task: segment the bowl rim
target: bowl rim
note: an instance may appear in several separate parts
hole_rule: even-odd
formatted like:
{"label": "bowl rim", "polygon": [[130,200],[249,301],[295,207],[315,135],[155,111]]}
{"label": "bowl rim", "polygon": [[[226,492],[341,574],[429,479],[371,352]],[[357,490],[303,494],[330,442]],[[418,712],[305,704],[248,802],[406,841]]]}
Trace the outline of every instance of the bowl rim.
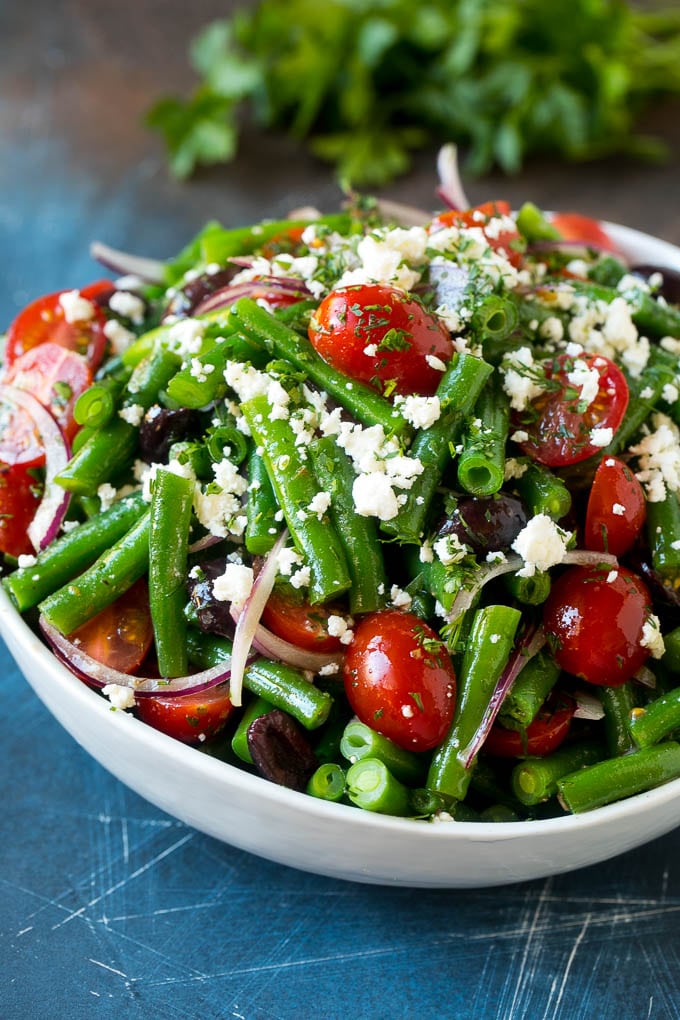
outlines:
{"label": "bowl rim", "polygon": [[[68,670],[24,619],[11,601],[4,588],[0,585],[0,634],[10,647],[14,643],[23,647],[32,663],[41,667],[69,700],[115,725],[117,720],[111,716],[123,717],[132,737],[158,759],[172,758],[199,779],[206,776],[223,783],[225,788],[238,787],[262,804],[273,803],[299,813],[331,818],[389,834],[414,834],[414,824],[424,820],[388,816],[359,809],[352,805],[333,803],[277,785],[174,739],[125,712],[112,711],[112,706],[97,692],[89,687]],[[529,821],[504,822],[496,825],[480,822],[463,821],[419,824],[419,838],[426,840],[469,840],[486,843],[515,840],[530,835],[571,837],[636,814],[646,807],[660,808],[680,797],[680,777],[647,791],[586,812]],[[603,225],[626,254],[633,255],[640,246],[654,249],[660,265],[680,271],[680,247],[636,229],[602,220]]]}

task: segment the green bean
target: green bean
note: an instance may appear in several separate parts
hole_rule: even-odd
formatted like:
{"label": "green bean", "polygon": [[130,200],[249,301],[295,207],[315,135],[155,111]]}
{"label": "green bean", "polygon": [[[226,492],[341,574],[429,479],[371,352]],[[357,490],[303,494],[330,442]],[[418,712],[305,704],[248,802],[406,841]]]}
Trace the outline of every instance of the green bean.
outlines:
{"label": "green bean", "polygon": [[473,412],[474,417],[469,421],[463,435],[463,448],[458,461],[457,476],[462,488],[476,496],[491,496],[499,491],[504,482],[505,452],[509,428],[509,402],[497,380],[485,387],[478,399]]}
{"label": "green bean", "polygon": [[631,681],[619,687],[600,687],[598,691],[604,712],[604,725],[607,747],[611,756],[618,756],[629,753],[634,747],[630,722],[635,703]]}
{"label": "green bean", "polygon": [[126,534],[146,509],[140,494],[134,494],[119,501],[93,519],[87,520],[58,538],[39,554],[32,566],[18,569],[4,578],[2,583],[20,612],[30,609],[85,570],[103,553]]}
{"label": "green bean", "polygon": [[647,501],[646,506],[647,515],[646,522],[647,537],[652,556],[653,568],[664,578],[672,582],[680,577],[680,493],[667,491],[666,499],[655,502]]}
{"label": "green bean", "polygon": [[508,786],[508,774],[506,769],[502,770],[492,765],[488,758],[479,759],[471,771],[470,784],[470,790],[487,801],[496,804],[502,804],[514,811],[519,811],[522,807]]}
{"label": "green bean", "polygon": [[250,724],[258,718],[269,713],[275,707],[272,703],[261,697],[254,697],[245,707],[231,741],[231,748],[240,760],[252,765],[252,757],[248,745],[247,735]]}
{"label": "green bean", "polygon": [[309,379],[330,395],[359,421],[367,425],[381,425],[386,433],[403,433],[408,431],[407,421],[387,400],[370,387],[360,382],[349,380],[345,374],[334,369],[317,354],[309,340],[288,327],[251,300],[244,297],[233,306],[232,315],[234,319],[248,336],[265,344],[271,344],[277,356],[290,362],[298,369],[305,372]]}
{"label": "green bean", "polygon": [[350,766],[346,775],[347,793],[352,803],[366,810],[389,815],[408,816],[410,812],[409,790],[393,776],[382,761],[372,758],[365,758]]}
{"label": "green bean", "polygon": [[533,721],[548,695],[553,688],[559,676],[560,668],[546,649],[542,649],[526,663],[514,682],[512,688],[503,701],[499,714],[499,720],[506,728],[514,730],[525,730]]}
{"label": "green bean", "polygon": [[680,336],[680,311],[670,305],[661,303],[647,291],[640,287],[634,286],[622,293],[615,288],[605,287],[595,283],[573,280],[569,282],[577,293],[585,296],[591,300],[609,303],[623,295],[631,311],[631,316],[635,324],[645,335],[654,337],[673,336]]}
{"label": "green bean", "polygon": [[194,487],[191,480],[161,468],[156,473],[153,483],[149,532],[149,598],[159,670],[163,677],[186,676],[188,665],[185,637],[186,623],[183,610],[186,599],[187,553]]}
{"label": "green bean", "polygon": [[427,818],[439,812],[447,809],[447,801],[440,795],[424,788],[418,788],[409,791],[409,804],[410,808],[409,813],[411,817],[418,818]]}
{"label": "green bean", "polygon": [[206,481],[213,478],[212,466],[213,462],[205,445],[195,441],[182,441],[171,444],[168,455],[169,461],[176,460],[181,464],[190,466],[196,478]]}
{"label": "green bean", "polygon": [[234,425],[223,424],[207,429],[205,440],[206,447],[211,458],[214,462],[219,463],[226,458],[236,465],[241,464],[247,457],[249,448],[248,441],[242,432]]}
{"label": "green bean", "polygon": [[261,454],[287,524],[298,550],[302,552],[311,572],[309,593],[311,603],[327,601],[350,588],[351,582],[342,545],[335,529],[328,519],[320,519],[316,512],[309,509],[318,492],[318,486],[305,453],[296,443],[296,436],[287,420],[273,419],[267,397],[258,396],[243,404],[242,409],[256,444],[261,447]]}
{"label": "green bean", "polygon": [[602,760],[605,754],[602,744],[594,742],[573,744],[563,747],[544,757],[528,757],[517,764],[513,769],[511,781],[514,794],[523,805],[532,806],[547,801],[557,793],[558,780],[582,768],[596,763]]}
{"label": "green bean", "polygon": [[626,267],[617,259],[614,256],[608,255],[599,259],[588,271],[588,278],[595,283],[600,284],[607,287],[616,288],[628,271]]}
{"label": "green bean", "polygon": [[96,430],[71,459],[62,471],[56,476],[55,481],[66,490],[79,495],[95,495],[100,486],[130,466],[137,447],[138,432],[136,428],[119,417],[114,417],[111,421]]}
{"label": "green bean", "polygon": [[517,574],[508,574],[503,578],[505,586],[511,595],[521,603],[525,605],[539,605],[547,600],[551,587],[551,581],[549,573],[537,571],[532,577],[524,577]]}
{"label": "green bean", "polygon": [[383,530],[398,538],[400,542],[420,544],[429,509],[451,450],[456,441],[465,419],[469,415],[493,370],[491,366],[480,359],[466,354],[455,354],[447,368],[437,389],[441,407],[441,416],[432,426],[417,433],[409,452],[412,457],[421,461],[424,470],[415,480],[407,495],[407,499],[394,519],[382,523]]}
{"label": "green bean", "polygon": [[189,661],[202,670],[206,670],[220,664],[229,662],[232,654],[232,642],[227,638],[213,634],[203,632],[193,627],[188,627],[186,634],[187,650]]}
{"label": "green bean", "polygon": [[680,625],[672,631],[664,635],[665,652],[662,661],[663,665],[673,673],[680,673]]}
{"label": "green bean", "polygon": [[182,406],[196,409],[204,407],[224,396],[229,388],[223,375],[228,361],[234,360],[248,362],[259,368],[264,368],[271,353],[261,344],[234,332],[209,350],[191,360],[190,364],[179,370],[167,383],[167,395]]}
{"label": "green bean", "polygon": [[480,815],[479,821],[487,823],[501,823],[516,822],[521,820],[521,816],[507,805],[501,804],[494,804],[484,809]]}
{"label": "green bean", "polygon": [[375,519],[362,516],[356,512],[352,495],[352,487],[355,476],[350,459],[330,436],[312,443],[310,452],[318,481],[322,489],[331,495],[329,513],[343,548],[351,580],[349,595],[350,611],[357,614],[377,611],[384,606],[388,583]]}
{"label": "green bean", "polygon": [[611,443],[607,446],[600,456],[616,454],[628,447],[661,399],[664,387],[675,379],[677,371],[677,359],[659,347],[652,346],[647,365],[638,378],[629,380],[630,397],[624,420],[617,430]]}
{"label": "green bean", "polygon": [[562,236],[559,231],[549,221],[538,207],[530,202],[525,202],[518,212],[516,220],[517,229],[529,242],[561,240]]}
{"label": "green bean", "polygon": [[491,696],[507,663],[521,616],[520,612],[510,607],[497,605],[476,610],[463,658],[459,681],[458,700],[450,733],[435,753],[428,774],[427,787],[457,800],[463,800],[469,785],[472,765],[466,766],[465,755],[481,724]]}
{"label": "green bean", "polygon": [[271,550],[281,529],[281,524],[275,520],[279,508],[271,481],[260,453],[253,446],[248,459],[248,469],[249,483],[246,510],[247,522],[245,532],[245,546],[252,555],[263,555]]}
{"label": "green bean", "polygon": [[421,782],[426,774],[429,759],[417,753],[403,749],[359,720],[354,718],[346,725],[340,744],[340,750],[343,757],[352,762],[368,757],[380,760],[398,780],[410,785]]}
{"label": "green bean", "polygon": [[640,748],[645,748],[657,743],[680,727],[680,688],[674,688],[649,703],[643,708],[633,709],[630,716],[630,733],[636,745]]}
{"label": "green bean", "polygon": [[571,508],[572,500],[571,494],[563,480],[553,473],[548,467],[531,462],[521,477],[513,481],[515,488],[532,515],[545,514],[557,521],[566,515]]}
{"label": "green bean", "polygon": [[516,304],[511,300],[492,293],[484,298],[475,309],[471,321],[471,327],[473,331],[482,341],[489,340],[497,342],[503,341],[511,334],[518,324],[519,317]]}
{"label": "green bean", "polygon": [[328,762],[320,765],[312,775],[305,791],[313,797],[333,802],[338,802],[345,796],[346,778],[344,770],[336,763]]}
{"label": "green bean", "polygon": [[[193,252],[188,250],[183,262],[188,262],[186,268],[193,268],[198,260],[209,263],[226,264],[230,258],[251,253],[279,236],[288,236],[290,232],[302,229],[309,225],[309,220],[286,220],[265,222],[251,226],[228,229],[221,228],[212,230],[205,234],[200,242],[200,259],[192,256]],[[315,221],[338,233],[349,233],[353,220],[348,212],[328,214]]]}
{"label": "green bean", "polygon": [[117,408],[119,399],[126,381],[116,376],[110,376],[92,385],[79,396],[73,408],[73,417],[80,426],[91,428],[99,428],[112,418]]}
{"label": "green bean", "polygon": [[146,511],[132,526],[129,531],[95,561],[87,570],[53,593],[40,603],[39,608],[47,621],[63,634],[68,635],[127,591],[148,570],[149,554],[149,524],[150,512]]}
{"label": "green bean", "polygon": [[622,756],[591,765],[558,780],[558,797],[565,807],[575,813],[590,810],[653,788],[680,776],[680,744],[669,741]]}

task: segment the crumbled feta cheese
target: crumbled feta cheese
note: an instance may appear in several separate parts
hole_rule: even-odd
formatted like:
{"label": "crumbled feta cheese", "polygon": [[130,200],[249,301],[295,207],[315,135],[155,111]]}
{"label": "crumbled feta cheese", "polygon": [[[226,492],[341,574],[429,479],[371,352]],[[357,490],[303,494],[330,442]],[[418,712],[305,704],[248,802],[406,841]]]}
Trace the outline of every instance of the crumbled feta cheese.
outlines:
{"label": "crumbled feta cheese", "polygon": [[460,540],[454,532],[441,538],[435,542],[433,546],[434,552],[443,565],[446,566],[461,562],[469,552],[468,547],[460,542]]}
{"label": "crumbled feta cheese", "polygon": [[399,503],[389,478],[383,472],[370,472],[358,476],[353,483],[352,495],[355,508],[359,515],[369,517],[373,516],[385,521],[393,519],[399,511]]}
{"label": "crumbled feta cheese", "polygon": [[643,648],[647,648],[653,658],[659,659],[664,655],[665,647],[659,620],[655,615],[650,614],[649,618],[643,625],[643,631],[640,644]]}
{"label": "crumbled feta cheese", "polygon": [[610,427],[595,427],[590,430],[589,438],[591,445],[599,448],[608,446],[611,442],[613,438],[613,429]]}
{"label": "crumbled feta cheese", "polygon": [[133,708],[136,704],[134,690],[129,687],[116,684],[107,684],[102,689],[102,694],[108,698],[113,708],[123,711]]}
{"label": "crumbled feta cheese", "polygon": [[303,587],[307,587],[310,583],[311,577],[311,571],[309,566],[303,566],[290,576],[290,583],[294,588],[299,589]]}
{"label": "crumbled feta cheese", "polygon": [[245,604],[251,592],[254,580],[253,568],[243,564],[228,562],[222,575],[218,576],[213,582],[213,594],[216,600],[232,603],[235,607],[240,608]]}
{"label": "crumbled feta cheese", "polygon": [[612,506],[612,513],[617,516],[624,516],[626,512],[626,507],[616,501]]}
{"label": "crumbled feta cheese", "polygon": [[501,639],[501,635],[496,633],[491,635],[490,635],[489,639],[491,644],[497,644]]}
{"label": "crumbled feta cheese", "polygon": [[400,396],[395,399],[394,404],[406,420],[416,428],[426,429],[438,421],[441,415],[440,399],[436,396]]}
{"label": "crumbled feta cheese", "polygon": [[143,405],[133,404],[120,409],[118,413],[120,418],[132,425],[138,428],[141,423],[145,413]]}
{"label": "crumbled feta cheese", "polygon": [[678,387],[671,383],[667,383],[662,390],[662,396],[663,400],[670,404],[675,403],[678,399],[679,394]]}
{"label": "crumbled feta cheese", "polygon": [[398,608],[408,609],[412,602],[412,596],[395,584],[391,586],[390,593],[390,600],[393,607]]}
{"label": "crumbled feta cheese", "polygon": [[117,490],[109,483],[104,483],[97,488],[97,495],[100,501],[100,510],[103,512],[110,508],[117,499]]}
{"label": "crumbled feta cheese", "polygon": [[567,378],[571,384],[580,389],[579,410],[582,414],[598,396],[600,384],[600,375],[596,367],[590,368],[585,360],[577,359],[574,363],[571,371],[567,373]]}
{"label": "crumbled feta cheese", "polygon": [[673,421],[665,415],[658,413],[651,418],[654,429],[642,438],[639,443],[630,447],[630,452],[638,457],[639,469],[636,473],[637,479],[645,485],[648,501],[653,502],[662,502],[666,497],[667,491],[676,492],[680,489],[680,431]]}
{"label": "crumbled feta cheese", "polygon": [[503,378],[503,387],[510,400],[511,406],[514,410],[523,411],[534,398],[543,392],[544,387],[540,382],[541,367],[534,362],[532,351],[529,347],[521,347],[516,351],[506,354],[500,368]]}
{"label": "crumbled feta cheese", "polygon": [[139,296],[123,290],[116,290],[109,300],[109,309],[139,325],[143,322],[145,311],[145,303]]}
{"label": "crumbled feta cheese", "polygon": [[558,318],[554,316],[550,316],[543,321],[540,326],[539,331],[540,336],[545,339],[552,342],[557,343],[563,339],[564,333],[564,327],[562,321]]}
{"label": "crumbled feta cheese", "polygon": [[522,577],[532,577],[537,571],[544,571],[562,562],[572,533],[564,531],[547,514],[538,514],[531,519],[513,542],[511,548],[521,556],[524,561],[524,566],[517,574]]}
{"label": "crumbled feta cheese", "polygon": [[525,474],[528,469],[528,463],[524,463],[515,458],[507,458],[505,463],[504,474],[504,481],[509,481],[516,478],[520,478]]}
{"label": "crumbled feta cheese", "polygon": [[95,315],[96,311],[95,305],[90,301],[82,296],[78,290],[72,290],[61,293],[58,300],[63,311],[66,322],[72,324],[91,321]]}
{"label": "crumbled feta cheese", "polygon": [[165,338],[165,343],[168,348],[176,353],[181,357],[187,359],[200,353],[205,326],[200,320],[189,318],[179,320],[171,326]]}
{"label": "crumbled feta cheese", "polygon": [[444,372],[446,371],[446,363],[436,356],[431,354],[427,354],[425,358],[427,364],[433,369],[437,371]]}
{"label": "crumbled feta cheese", "polygon": [[323,491],[319,491],[314,497],[309,504],[308,509],[310,513],[315,514],[319,520],[321,520],[331,504],[331,496],[329,492]]}
{"label": "crumbled feta cheese", "polygon": [[406,704],[401,707],[401,714],[406,718],[410,718],[414,716],[414,708],[410,705]]}
{"label": "crumbled feta cheese", "polygon": [[37,562],[37,558],[31,554],[19,554],[17,561],[18,568],[22,570],[27,569],[34,566]]}
{"label": "crumbled feta cheese", "polygon": [[104,334],[111,344],[113,354],[119,355],[136,339],[135,334],[122,325],[117,319],[109,319],[104,325],[103,330]]}

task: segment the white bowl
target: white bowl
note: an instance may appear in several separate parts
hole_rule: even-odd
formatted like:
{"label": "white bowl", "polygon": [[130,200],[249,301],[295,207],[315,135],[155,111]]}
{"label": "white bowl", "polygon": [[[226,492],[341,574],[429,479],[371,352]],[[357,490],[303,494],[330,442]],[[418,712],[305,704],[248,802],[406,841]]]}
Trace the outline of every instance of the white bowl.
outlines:
{"label": "white bowl", "polygon": [[[327,876],[365,882],[424,887],[477,887],[499,885],[556,874],[605,860],[666,833],[680,823],[680,780],[586,814],[529,822],[488,824],[455,822],[434,824],[382,816],[347,806],[329,803],[277,786],[174,741],[123,712],[112,710],[106,701],[72,675],[29,628],[0,589],[0,632],[34,690],[65,729],[101,764],[125,784],[163,810],[215,838],[274,861]],[[617,243],[639,261],[680,269],[680,249],[631,229],[608,225]]]}

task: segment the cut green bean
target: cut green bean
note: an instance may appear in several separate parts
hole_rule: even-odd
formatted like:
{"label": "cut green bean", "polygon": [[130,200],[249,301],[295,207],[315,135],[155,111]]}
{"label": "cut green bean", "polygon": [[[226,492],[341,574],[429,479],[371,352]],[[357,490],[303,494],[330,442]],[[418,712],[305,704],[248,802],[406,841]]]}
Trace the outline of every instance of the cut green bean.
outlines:
{"label": "cut green bean", "polygon": [[664,666],[673,673],[680,673],[680,626],[669,633],[664,635],[665,652],[662,661]]}
{"label": "cut green bean", "polygon": [[556,795],[558,780],[582,768],[600,762],[605,756],[605,750],[600,743],[589,742],[570,745],[559,749],[546,757],[528,757],[517,764],[513,769],[511,782],[513,791],[518,800],[525,806],[533,806],[546,801]]}
{"label": "cut green bean", "polygon": [[87,520],[58,538],[37,556],[35,564],[25,568],[19,568],[2,580],[3,585],[20,612],[30,609],[92,565],[95,560],[125,535],[147,509],[140,494],[134,494],[119,501],[95,518]]}
{"label": "cut green bean", "polygon": [[472,330],[483,342],[488,339],[498,342],[506,339],[515,329],[518,323],[519,317],[516,305],[513,301],[496,294],[491,294],[482,300],[474,311],[471,322]]}
{"label": "cut green bean", "polygon": [[346,778],[344,770],[336,763],[328,762],[320,765],[312,775],[305,791],[313,797],[333,802],[338,802],[345,796]]}
{"label": "cut green bean", "polygon": [[648,500],[646,504],[646,530],[654,568],[663,578],[673,582],[680,577],[680,493],[667,491],[666,498],[660,501],[652,502]]}
{"label": "cut green bean", "polygon": [[632,683],[629,681],[619,687],[600,687],[598,691],[604,712],[604,726],[608,750],[611,756],[618,756],[629,753],[634,747],[630,723],[631,719],[631,714],[635,706]]}
{"label": "cut green bean", "polygon": [[328,601],[350,588],[351,582],[344,551],[335,529],[327,518],[323,518],[310,506],[317,496],[319,487],[306,454],[296,443],[296,436],[288,421],[272,417],[270,404],[265,396],[258,396],[243,404],[242,411],[255,441],[258,446],[280,506],[297,548],[304,556],[311,573],[309,593],[311,603]]}
{"label": "cut green bean", "polygon": [[330,436],[312,444],[310,451],[317,479],[321,488],[331,496],[329,514],[342,545],[351,579],[351,587],[349,593],[350,611],[357,614],[376,611],[384,606],[388,583],[375,519],[362,516],[356,512],[352,495],[352,487],[355,475],[349,458]]}
{"label": "cut green bean", "polygon": [[435,753],[428,775],[426,787],[460,801],[465,797],[470,781],[472,766],[465,763],[466,753],[480,726],[492,694],[509,658],[521,614],[511,607],[497,605],[485,607],[476,611],[463,659],[459,681],[458,700],[450,733]]}
{"label": "cut green bean", "polygon": [[229,388],[223,374],[228,361],[233,360],[248,362],[258,368],[263,368],[271,355],[264,345],[233,331],[208,351],[191,360],[190,364],[178,371],[167,384],[168,396],[182,406],[196,409],[204,407],[224,396]]}
{"label": "cut green bean", "polygon": [[440,482],[443,471],[466,417],[470,414],[482,390],[493,370],[491,366],[480,359],[466,354],[454,354],[437,390],[441,409],[440,417],[433,425],[418,432],[408,453],[423,464],[423,472],[417,477],[396,517],[382,523],[382,529],[402,542],[419,544],[433,497]]}
{"label": "cut green bean", "polygon": [[558,679],[560,668],[546,649],[542,649],[526,663],[503,702],[499,714],[499,720],[506,728],[514,730],[525,730],[533,721],[542,705]]}
{"label": "cut green bean", "polygon": [[191,518],[194,485],[191,480],[159,467],[153,481],[149,534],[149,598],[158,666],[162,677],[186,676],[188,665],[185,637],[186,623],[183,609],[187,596],[186,584],[188,537]]}
{"label": "cut green bean", "polygon": [[54,480],[66,490],[79,495],[95,495],[99,486],[103,484],[131,465],[137,446],[137,429],[126,421],[116,416],[112,420],[93,433]]}
{"label": "cut green bean", "polygon": [[231,746],[233,751],[239,759],[252,765],[252,756],[249,749],[247,735],[250,724],[257,719],[273,710],[275,706],[264,698],[254,697],[245,707],[231,741]]}
{"label": "cut green bean", "polygon": [[559,520],[567,514],[571,508],[572,498],[569,490],[563,480],[553,473],[549,468],[532,462],[520,478],[515,479],[514,484],[515,488],[532,515],[545,514],[555,521]]}
{"label": "cut green bean", "polygon": [[426,776],[429,758],[417,753],[405,750],[357,719],[353,719],[346,725],[340,744],[340,750],[343,757],[352,762],[368,757],[382,761],[394,776],[400,781],[410,785],[422,782]]}
{"label": "cut green bean", "polygon": [[68,635],[122,595],[147,572],[149,559],[149,524],[150,514],[148,510],[133,525],[128,532],[103,554],[83,573],[52,594],[38,606],[48,622],[63,634]]}
{"label": "cut green bean", "polygon": [[632,710],[630,717],[630,733],[636,745],[640,748],[650,747],[680,728],[680,688],[674,688],[649,703],[643,708],[636,708]]}
{"label": "cut green bean", "polygon": [[521,603],[527,605],[539,605],[547,600],[551,587],[550,575],[546,572],[537,571],[532,577],[524,577],[517,574],[508,574],[503,579],[508,592]]}
{"label": "cut green bean", "polygon": [[558,241],[562,239],[562,235],[550,222],[539,208],[533,202],[525,202],[519,210],[516,219],[517,229],[529,242],[544,241]]}
{"label": "cut green bean", "polygon": [[587,767],[558,780],[558,797],[565,807],[575,813],[591,810],[653,788],[680,776],[680,747],[678,743],[669,741],[652,747],[639,750],[631,754],[607,760]]}
{"label": "cut green bean", "polygon": [[503,485],[505,469],[505,452],[509,428],[509,402],[501,387],[492,381],[481,393],[473,411],[473,417],[468,420],[462,439],[463,449],[459,457],[457,470],[458,480],[463,489],[476,496],[490,496],[498,492]]}
{"label": "cut green bean", "polygon": [[245,546],[252,555],[264,555],[271,550],[283,526],[276,519],[279,507],[270,478],[260,453],[253,446],[248,459],[248,471],[249,483],[246,510],[247,521],[245,533]]}
{"label": "cut green bean", "polygon": [[346,775],[347,794],[352,802],[363,809],[379,813],[404,817],[410,815],[410,805],[409,790],[393,776],[382,761],[372,758],[365,758],[350,766]]}

